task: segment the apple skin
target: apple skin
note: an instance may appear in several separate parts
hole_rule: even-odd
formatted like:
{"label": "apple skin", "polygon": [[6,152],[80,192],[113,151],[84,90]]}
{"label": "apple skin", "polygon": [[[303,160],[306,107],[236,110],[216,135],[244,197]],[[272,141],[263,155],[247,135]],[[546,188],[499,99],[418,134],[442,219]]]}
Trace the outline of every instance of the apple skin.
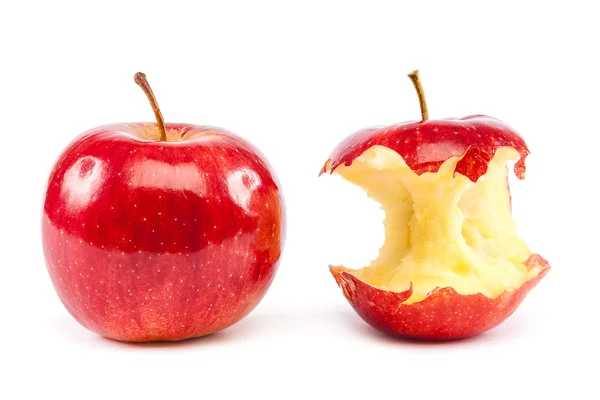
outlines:
{"label": "apple skin", "polygon": [[364,129],[346,138],[335,148],[320,173],[332,172],[340,165],[349,165],[366,150],[375,145],[385,146],[398,153],[415,173],[420,175],[426,172],[437,172],[442,164],[451,157],[462,157],[456,167],[455,172],[462,174],[474,182],[487,171],[487,167],[498,148],[506,146],[515,148],[521,156],[514,166],[514,171],[517,177],[524,180],[525,172],[525,159],[529,152],[526,143],[520,135],[501,121],[491,117],[482,115],[475,115],[459,119],[448,119],[407,122],[385,127],[377,127]]}
{"label": "apple skin", "polygon": [[497,326],[512,314],[524,299],[529,291],[545,276],[550,267],[546,260],[534,253],[525,263],[528,267],[543,265],[543,267],[536,277],[526,282],[515,291],[506,291],[496,298],[492,299],[480,293],[469,295],[458,294],[453,288],[437,288],[431,291],[424,300],[410,304],[401,304],[412,295],[412,289],[402,292],[385,291],[372,286],[358,279],[348,270],[342,267],[330,267],[331,272],[350,304],[361,318],[376,329],[389,335],[422,340],[451,340],[465,338],[480,334]]}
{"label": "apple skin", "polygon": [[[539,267],[540,271],[536,277],[526,282],[519,288],[513,291],[507,291],[493,300],[481,294],[463,295],[450,288],[435,288],[424,300],[411,304],[401,304],[412,295],[412,289],[402,292],[391,292],[374,287],[356,278],[347,268],[330,266],[330,270],[345,296],[359,316],[376,329],[393,336],[424,340],[449,340],[470,337],[484,332],[500,324],[513,313],[531,289],[543,278],[550,268],[549,263],[536,253],[523,262],[528,268]],[[323,167],[321,173],[331,173],[340,165],[349,165],[366,150],[375,145],[385,146],[397,152],[414,172],[420,175],[426,172],[437,172],[442,164],[450,157],[462,157],[454,170],[475,182],[484,174],[497,149],[505,146],[515,148],[521,156],[514,166],[514,173],[522,180],[525,176],[525,159],[529,151],[522,137],[503,122],[488,116],[476,115],[457,119],[448,119],[408,122],[390,126],[363,129],[348,137],[336,147]]]}
{"label": "apple skin", "polygon": [[166,124],[167,131],[183,135],[191,131],[197,132],[194,139],[176,142],[144,140],[132,134],[132,127],[151,124],[119,124],[100,127],[80,135],[61,155],[49,177],[42,214],[42,242],[47,268],[56,291],[67,310],[85,327],[105,337],[121,341],[138,342],[160,340],[172,341],[205,335],[224,329],[246,316],[260,301],[271,284],[279,263],[284,239],[285,213],[283,201],[275,175],[259,151],[238,136],[218,128],[179,124]]}

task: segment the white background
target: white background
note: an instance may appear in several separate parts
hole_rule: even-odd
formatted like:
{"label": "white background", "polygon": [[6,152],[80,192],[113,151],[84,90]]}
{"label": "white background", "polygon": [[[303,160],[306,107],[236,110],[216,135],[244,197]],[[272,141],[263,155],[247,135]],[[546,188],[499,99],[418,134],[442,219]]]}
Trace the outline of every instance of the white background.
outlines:
{"label": "white background", "polygon": [[[119,2],[7,1],[0,4],[0,211],[0,369],[0,398],[208,398],[372,398],[482,398],[561,395],[579,399],[598,398],[598,290],[599,270],[598,159],[600,98],[599,25],[593,2],[429,2],[425,1],[303,2]],[[146,99],[132,79],[138,69],[147,73],[167,121],[222,126],[247,138],[263,151],[279,175],[287,202],[288,228],[285,254],[272,288],[257,309],[243,321],[217,335],[176,344],[127,345],[105,340],[79,326],[60,304],[47,275],[41,250],[40,215],[45,181],[58,154],[80,132],[105,123],[154,120]],[[317,179],[318,171],[337,142],[359,128],[419,118],[418,101],[406,73],[420,69],[432,119],[484,113],[507,121],[524,136],[531,150],[526,181],[512,180],[514,211],[522,237],[554,267],[509,320],[493,331],[470,340],[441,344],[419,344],[390,339],[369,328],[349,307],[328,271],[329,262],[361,267],[375,256],[382,239],[381,212],[356,188],[332,178]]]}

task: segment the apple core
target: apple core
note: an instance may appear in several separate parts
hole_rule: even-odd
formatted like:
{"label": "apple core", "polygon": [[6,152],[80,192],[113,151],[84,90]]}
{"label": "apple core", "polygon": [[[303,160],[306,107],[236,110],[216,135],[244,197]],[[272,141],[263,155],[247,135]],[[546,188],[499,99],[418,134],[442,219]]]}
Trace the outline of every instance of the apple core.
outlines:
{"label": "apple core", "polygon": [[549,272],[550,264],[539,255],[532,252],[518,233],[512,215],[507,163],[514,161],[514,174],[522,180],[525,176],[525,159],[529,153],[526,143],[516,131],[497,119],[482,115],[436,120],[430,120],[418,72],[413,70],[409,75],[418,94],[422,119],[383,127],[366,128],[346,137],[333,151],[320,173],[334,173],[363,188],[368,196],[380,204],[386,216],[384,221],[385,239],[378,256],[370,265],[358,270],[351,270],[342,266],[330,266],[330,271],[354,310],[368,323],[378,330],[392,335],[425,340],[446,340],[464,338],[484,332],[500,324],[514,312],[529,292]]}

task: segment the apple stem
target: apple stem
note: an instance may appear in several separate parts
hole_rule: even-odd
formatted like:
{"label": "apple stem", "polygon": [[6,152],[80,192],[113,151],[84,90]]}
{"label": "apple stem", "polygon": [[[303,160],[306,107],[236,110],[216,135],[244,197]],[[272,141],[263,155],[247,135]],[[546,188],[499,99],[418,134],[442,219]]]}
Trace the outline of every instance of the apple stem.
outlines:
{"label": "apple stem", "polygon": [[428,111],[424,92],[419,75],[418,70],[415,70],[408,74],[408,76],[412,82],[417,92],[421,111],[422,121],[428,120]]}
{"label": "apple stem", "polygon": [[160,141],[167,141],[165,126],[163,117],[157,102],[154,94],[146,78],[145,74],[141,72],[137,72],[134,77],[135,83],[139,85],[142,89],[146,95],[151,105],[154,112],[159,130],[160,136]]}

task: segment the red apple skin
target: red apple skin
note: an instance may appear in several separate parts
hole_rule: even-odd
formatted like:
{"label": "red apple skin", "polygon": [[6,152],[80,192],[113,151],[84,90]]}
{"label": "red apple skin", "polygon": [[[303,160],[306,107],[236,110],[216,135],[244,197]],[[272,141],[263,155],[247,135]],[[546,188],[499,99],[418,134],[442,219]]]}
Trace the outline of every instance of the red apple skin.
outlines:
{"label": "red apple skin", "polygon": [[542,265],[543,267],[536,277],[531,279],[514,291],[506,291],[499,296],[492,299],[482,294],[460,295],[452,288],[436,288],[422,301],[410,304],[403,304],[412,294],[412,288],[404,292],[394,292],[378,289],[356,278],[349,270],[338,267],[330,267],[331,272],[350,304],[361,318],[376,329],[389,335],[422,340],[451,340],[465,338],[477,335],[498,326],[516,310],[531,289],[545,276],[551,266],[536,253],[524,263],[530,267]]}
{"label": "red apple skin", "polygon": [[526,143],[520,135],[500,120],[485,115],[475,115],[459,119],[449,119],[408,122],[390,126],[364,129],[348,137],[339,144],[330,155],[328,163],[322,168],[321,173],[326,172],[327,164],[331,163],[328,170],[331,174],[339,165],[349,165],[366,150],[375,145],[387,147],[397,152],[414,172],[420,175],[426,172],[437,172],[442,164],[451,157],[462,157],[456,167],[455,172],[462,174],[474,182],[487,171],[487,167],[499,147],[514,147],[521,155],[514,167],[514,172],[521,180],[525,177],[525,159],[529,152]]}
{"label": "red apple skin", "polygon": [[[407,305],[401,304],[412,295],[412,289],[399,293],[379,289],[359,280],[346,269],[339,267],[330,267],[331,272],[355,311],[368,323],[375,328],[390,335],[423,340],[447,340],[464,338],[482,333],[498,325],[513,313],[529,291],[543,278],[550,268],[548,262],[535,253],[525,263],[530,269],[535,265],[542,267],[538,275],[514,291],[504,293],[493,300],[481,294],[461,295],[451,288],[436,288],[423,301]],[[363,129],[348,137],[336,147],[323,167],[321,173],[332,172],[340,165],[348,166],[369,148],[376,145],[388,147],[398,153],[412,170],[419,175],[428,172],[437,172],[444,161],[451,157],[462,157],[454,170],[475,182],[484,174],[497,149],[501,147],[512,147],[520,153],[520,159],[515,163],[514,172],[522,180],[525,176],[525,159],[529,151],[523,139],[518,133],[502,122],[492,117],[476,115],[458,119],[431,120],[401,123],[396,125]]]}
{"label": "red apple skin", "polygon": [[252,145],[231,133],[218,128],[168,123],[166,129],[184,134],[191,130],[202,131],[201,137],[189,141],[167,142],[144,140],[132,135],[134,123],[100,127],[84,133],[63,152],[53,169],[48,181],[42,215],[42,237],[44,256],[53,285],[66,308],[83,326],[105,337],[121,341],[138,342],[160,340],[172,341],[205,335],[224,329],[246,316],[260,301],[272,282],[281,256],[285,227],[285,209],[277,180],[264,158]]}

